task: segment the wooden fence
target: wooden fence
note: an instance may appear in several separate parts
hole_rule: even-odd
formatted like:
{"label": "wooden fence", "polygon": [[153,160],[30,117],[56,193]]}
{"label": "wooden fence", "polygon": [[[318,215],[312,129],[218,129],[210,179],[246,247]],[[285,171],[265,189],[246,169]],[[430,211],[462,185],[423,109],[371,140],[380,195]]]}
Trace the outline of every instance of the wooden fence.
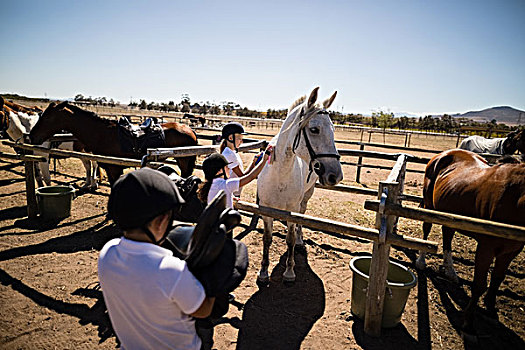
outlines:
{"label": "wooden fence", "polygon": [[[396,228],[399,216],[424,221],[445,224],[450,227],[466,229],[508,239],[523,239],[525,228],[489,222],[466,217],[459,218],[449,214],[426,210],[405,207],[401,205],[403,200],[421,201],[421,197],[403,194],[407,162],[425,164],[429,159],[405,154],[397,154],[359,150],[340,149],[339,153],[344,156],[353,156],[392,160],[397,161],[386,180],[380,182],[378,191],[341,185],[331,187],[318,184],[316,186],[324,189],[373,195],[377,195],[379,201],[365,201],[365,208],[376,211],[376,227],[372,229],[326,219],[264,207],[240,201],[235,204],[239,210],[297,223],[315,229],[324,230],[367,239],[373,242],[372,259],[365,311],[365,333],[378,337],[381,333],[381,325],[389,257],[391,244],[434,253],[437,251],[437,243],[414,238],[397,235]],[[49,150],[41,147],[4,141],[5,144],[28,150],[37,150],[52,154],[63,155],[126,166],[140,166],[140,160],[123,159],[62,150]],[[185,147],[173,149],[148,149],[148,158],[155,160],[171,157],[179,157],[208,154],[215,151],[219,145]],[[30,191],[34,191],[34,159],[24,159],[26,164],[26,189],[28,193],[28,216],[30,203]],[[241,146],[242,151],[264,147],[267,142],[263,140]],[[35,211],[31,215],[36,216]]]}

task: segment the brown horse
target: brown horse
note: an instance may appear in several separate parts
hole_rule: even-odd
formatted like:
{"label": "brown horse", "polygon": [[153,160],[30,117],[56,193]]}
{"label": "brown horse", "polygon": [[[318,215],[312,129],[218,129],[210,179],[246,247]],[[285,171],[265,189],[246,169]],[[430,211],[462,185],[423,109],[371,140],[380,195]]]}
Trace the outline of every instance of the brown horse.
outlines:
{"label": "brown horse", "polygon": [[[491,166],[481,157],[472,152],[458,149],[453,149],[441,153],[433,157],[426,166],[423,193],[423,208],[431,209],[521,226],[525,226],[525,163],[502,163]],[[472,330],[474,311],[481,296],[487,289],[487,277],[489,268],[495,258],[495,264],[487,294],[484,300],[488,312],[497,318],[496,301],[496,293],[505,276],[508,267],[513,259],[520,253],[524,246],[524,242],[499,238],[473,232],[460,232],[475,239],[478,243],[475,256],[475,269],[470,301],[465,309],[464,330],[469,334]],[[455,229],[443,226],[443,253],[445,272],[449,278],[457,281],[457,276],[452,266],[451,243]],[[432,223],[423,223],[424,240],[428,237]],[[421,269],[425,266],[423,253],[415,264]]]}
{"label": "brown horse", "polygon": [[[118,126],[116,121],[105,119],[100,117],[94,113],[70,104],[66,101],[59,104],[51,103],[44,112],[30,133],[30,139],[33,144],[39,144],[62,130],[70,132],[85,145],[86,150],[95,154],[127,158],[137,158],[136,154],[128,152],[122,150],[118,136]],[[166,147],[194,146],[198,144],[196,136],[192,129],[185,125],[176,123],[162,124],[164,130]],[[195,168],[196,156],[191,156],[177,159],[181,172],[181,177],[189,177]],[[106,170],[110,184],[114,183],[123,172],[124,167],[120,166],[102,163],[101,167]]]}

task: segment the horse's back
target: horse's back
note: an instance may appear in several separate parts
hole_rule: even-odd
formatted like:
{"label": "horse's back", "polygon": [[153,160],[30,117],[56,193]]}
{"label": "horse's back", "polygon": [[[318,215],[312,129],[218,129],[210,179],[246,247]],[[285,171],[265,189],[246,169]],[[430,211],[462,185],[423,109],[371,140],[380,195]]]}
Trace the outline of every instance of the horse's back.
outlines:
{"label": "horse's back", "polygon": [[500,164],[490,167],[477,156],[466,152],[455,150],[457,151],[438,155],[430,161],[426,171],[423,195],[426,208],[448,212],[518,225],[525,225],[525,164]]}
{"label": "horse's back", "polygon": [[197,137],[194,131],[187,125],[175,122],[170,122],[161,124],[164,130],[166,137],[166,142],[168,147],[189,146],[193,146],[198,145]]}

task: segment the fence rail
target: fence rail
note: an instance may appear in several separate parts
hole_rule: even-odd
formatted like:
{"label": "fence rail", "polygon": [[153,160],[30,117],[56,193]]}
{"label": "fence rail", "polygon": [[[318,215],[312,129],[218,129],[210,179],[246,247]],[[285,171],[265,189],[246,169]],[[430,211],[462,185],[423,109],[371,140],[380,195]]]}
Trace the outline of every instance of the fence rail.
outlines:
{"label": "fence rail", "polygon": [[[412,208],[394,204],[389,204],[385,206],[385,213],[420,221],[444,225],[455,229],[485,234],[495,237],[520,241],[525,242],[525,227],[501,223],[493,221],[475,218],[433,210],[418,208]],[[379,211],[379,201],[366,200],[364,206],[366,210]]]}

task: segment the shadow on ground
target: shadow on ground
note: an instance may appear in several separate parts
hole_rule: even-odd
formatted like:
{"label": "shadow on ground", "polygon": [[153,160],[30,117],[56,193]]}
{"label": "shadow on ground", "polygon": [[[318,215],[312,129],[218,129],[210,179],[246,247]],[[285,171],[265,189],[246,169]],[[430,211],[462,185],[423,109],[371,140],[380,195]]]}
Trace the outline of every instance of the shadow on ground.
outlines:
{"label": "shadow on ground", "polygon": [[324,314],[325,306],[325,292],[323,282],[312,270],[308,264],[306,252],[295,253],[295,262],[296,282],[291,284],[283,284],[282,277],[286,262],[287,254],[281,256],[279,263],[272,272],[269,285],[261,287],[245,304],[237,344],[237,349],[300,349],[301,344],[317,320]]}
{"label": "shadow on ground", "polygon": [[12,289],[32,300],[37,304],[41,306],[61,314],[66,314],[78,318],[81,325],[92,324],[98,328],[98,334],[100,338],[99,345],[114,335],[103,299],[102,294],[96,287],[88,288],[82,288],[77,290],[73,294],[86,296],[97,299],[96,303],[91,307],[85,304],[77,303],[71,303],[58,300],[52,298],[28,286],[18,279],[11,276],[0,268],[0,283],[5,286],[11,286]]}
{"label": "shadow on ground", "polygon": [[0,261],[8,260],[24,256],[53,253],[52,252],[64,254],[82,251],[88,251],[93,249],[100,250],[107,241],[120,236],[118,229],[113,225],[107,225],[107,221],[104,220],[85,230],[76,232],[66,236],[55,237],[39,244],[28,245],[5,250],[0,252]]}

